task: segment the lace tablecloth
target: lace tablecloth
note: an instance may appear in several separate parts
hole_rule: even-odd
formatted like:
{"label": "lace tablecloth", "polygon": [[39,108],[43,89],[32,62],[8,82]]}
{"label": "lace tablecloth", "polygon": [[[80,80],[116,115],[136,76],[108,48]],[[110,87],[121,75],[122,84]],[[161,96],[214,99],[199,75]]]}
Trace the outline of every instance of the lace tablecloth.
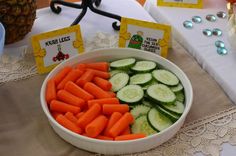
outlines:
{"label": "lace tablecloth", "polygon": [[[1,110],[5,110],[0,120],[0,129],[1,133],[0,140],[0,155],[19,155],[23,153],[26,155],[47,155],[91,155],[93,154],[80,150],[79,150],[59,139],[52,131],[48,125],[48,122],[42,111],[36,111],[40,108],[40,104],[36,105],[32,105],[33,102],[39,101],[38,96],[39,96],[40,84],[34,84],[35,79],[21,80],[23,79],[33,77],[42,80],[39,74],[37,75],[35,64],[32,53],[24,50],[23,46],[22,55],[19,57],[2,56],[0,66],[0,82],[2,85],[0,88],[7,91],[5,92],[10,94],[11,89],[18,93],[22,86],[27,86],[24,91],[27,92],[32,92],[32,90],[38,90],[37,92],[33,93],[31,102],[27,101],[28,105],[21,103],[26,100],[21,96],[25,93],[21,93],[16,97],[15,102],[9,99],[10,103],[4,103],[4,101],[7,95],[0,95],[0,99],[2,97],[3,103],[0,107]],[[192,59],[177,42],[173,42],[173,50],[170,51],[169,59],[177,63],[187,74],[192,82],[195,90],[195,100],[192,108],[186,120],[186,125],[172,139],[160,146],[152,150],[134,155],[150,155],[177,156],[192,155],[197,152],[201,152],[207,155],[216,156],[220,154],[222,143],[227,142],[233,145],[236,145],[236,107],[231,107],[231,103],[218,86],[204,71],[199,68],[197,64]],[[113,35],[101,33],[97,33],[95,37],[89,39],[85,41],[86,52],[97,48],[117,47],[118,37],[117,35]],[[210,97],[202,97],[206,103],[204,104],[199,103],[200,100],[199,96],[204,89],[207,92],[211,90],[216,91],[212,94],[218,95],[215,99],[216,101]],[[38,152],[34,152],[27,148],[19,148],[14,151],[10,150],[14,147],[21,146],[21,140],[26,139],[32,149],[37,148]],[[195,81],[203,81],[198,76],[202,77],[206,83],[206,87],[198,88],[200,86]],[[18,104],[12,114],[8,106],[18,102]],[[197,108],[208,104],[212,109],[212,110],[207,107],[201,109]],[[32,116],[34,117],[34,122],[30,121]],[[188,73],[194,71],[191,76]],[[30,113],[26,113],[26,110],[30,110]],[[214,108],[211,106],[216,106],[220,108]],[[205,82],[200,82],[202,86]],[[211,114],[215,112],[220,112],[216,114]],[[223,109],[226,111],[218,111]],[[14,117],[14,121],[10,119]],[[5,146],[1,146],[2,142]],[[16,82],[9,82],[11,81],[18,81]],[[16,119],[20,121],[15,122]],[[197,80],[194,80],[195,76]]]}

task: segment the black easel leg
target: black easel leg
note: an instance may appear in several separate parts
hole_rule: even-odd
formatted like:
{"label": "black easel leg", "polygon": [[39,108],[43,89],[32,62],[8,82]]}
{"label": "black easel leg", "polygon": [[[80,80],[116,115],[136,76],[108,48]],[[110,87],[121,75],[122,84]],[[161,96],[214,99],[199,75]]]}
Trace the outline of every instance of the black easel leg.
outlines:
{"label": "black easel leg", "polygon": [[[98,14],[111,18],[118,19],[116,20],[121,21],[121,16],[116,15],[114,14],[99,10],[95,8],[94,9],[93,2],[95,1],[89,1],[88,8],[89,6],[90,10]],[[120,30],[120,26],[117,25],[117,22],[114,22],[112,25],[115,30]],[[96,4],[96,1],[95,2]]]}
{"label": "black easel leg", "polygon": [[75,8],[78,9],[82,9],[82,5],[68,2],[66,2],[62,0],[52,0],[50,3],[50,7],[53,12],[59,14],[61,11],[61,7],[57,6],[55,6],[56,4],[63,5],[69,7]]}
{"label": "black easel leg", "polygon": [[79,23],[86,13],[87,11],[87,7],[86,7],[84,8],[83,8],[82,12],[80,14],[71,25],[71,26],[76,25]]}

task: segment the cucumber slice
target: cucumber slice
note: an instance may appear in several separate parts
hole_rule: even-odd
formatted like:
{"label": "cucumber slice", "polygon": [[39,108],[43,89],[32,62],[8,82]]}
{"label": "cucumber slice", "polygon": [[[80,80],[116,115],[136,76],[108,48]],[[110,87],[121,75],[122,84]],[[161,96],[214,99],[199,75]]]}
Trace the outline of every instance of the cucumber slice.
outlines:
{"label": "cucumber slice", "polygon": [[159,103],[167,104],[171,104],[175,102],[176,98],[175,94],[170,90],[170,88],[165,85],[161,84],[158,84],[150,86],[147,90],[147,94],[150,99],[155,101]]}
{"label": "cucumber slice", "polygon": [[156,80],[152,79],[151,82],[148,83],[143,86],[142,87],[143,90],[147,90],[148,87],[152,85],[158,84],[158,82]]}
{"label": "cucumber slice", "polygon": [[176,100],[182,102],[183,104],[185,100],[185,96],[183,92],[177,92],[175,93],[176,97]]}
{"label": "cucumber slice", "polygon": [[141,74],[136,74],[131,77],[130,78],[130,84],[144,85],[148,83],[152,80],[152,75],[149,73],[145,73]]}
{"label": "cucumber slice", "polygon": [[117,92],[117,96],[122,102],[127,103],[136,103],[140,101],[143,97],[144,96],[144,92],[140,86],[138,85],[128,85],[124,87]]}
{"label": "cucumber slice", "polygon": [[136,61],[136,59],[134,58],[125,58],[127,59],[122,59],[114,61],[110,63],[110,67],[115,69],[119,69],[128,70],[133,66],[134,66],[134,65]]}
{"label": "cucumber slice", "polygon": [[148,101],[144,100],[143,99],[142,104],[148,107],[153,107],[152,103]]}
{"label": "cucumber slice", "polygon": [[169,127],[173,124],[171,120],[167,117],[164,115],[159,111],[155,108],[152,108],[148,113],[148,121],[149,123],[152,127],[153,128],[158,131],[161,131]]}
{"label": "cucumber slice", "polygon": [[162,105],[163,107],[164,108],[169,111],[174,112],[172,113],[182,114],[184,111],[184,104],[178,101],[176,101],[175,104],[171,105]]}
{"label": "cucumber slice", "polygon": [[109,72],[111,77],[113,77],[115,74],[120,73],[127,73],[125,71],[121,70],[112,70]]}
{"label": "cucumber slice", "polygon": [[147,116],[145,115],[143,115],[141,116],[136,119],[135,118],[134,124],[132,124],[131,128],[131,132],[134,134],[139,133],[143,133],[147,135],[147,136],[150,135],[157,133],[149,124],[147,120]]}
{"label": "cucumber slice", "polygon": [[163,114],[167,117],[173,122],[176,122],[180,117],[181,116],[170,112],[159,106],[157,106],[157,109]]}
{"label": "cucumber slice", "polygon": [[179,83],[179,79],[172,73],[169,71],[165,70],[161,69],[163,70],[155,70],[152,72],[153,76],[157,81],[170,86],[174,86],[178,84]]}
{"label": "cucumber slice", "polygon": [[130,69],[136,72],[140,72],[144,73],[145,72],[149,72],[156,68],[156,66],[157,66],[155,62],[149,61],[137,61],[139,62],[135,62],[137,63]]}
{"label": "cucumber slice", "polygon": [[179,92],[183,90],[183,86],[180,82],[177,86],[171,87],[170,88],[174,93]]}
{"label": "cucumber slice", "polygon": [[129,75],[125,73],[119,73],[117,74],[116,74],[112,77],[111,77],[109,81],[111,82],[112,86],[112,91],[115,92],[119,91],[119,90],[128,84],[129,79]]}
{"label": "cucumber slice", "polygon": [[132,117],[136,118],[142,115],[146,115],[150,109],[150,107],[143,105],[138,105],[134,106],[134,108],[129,112],[134,116]]}

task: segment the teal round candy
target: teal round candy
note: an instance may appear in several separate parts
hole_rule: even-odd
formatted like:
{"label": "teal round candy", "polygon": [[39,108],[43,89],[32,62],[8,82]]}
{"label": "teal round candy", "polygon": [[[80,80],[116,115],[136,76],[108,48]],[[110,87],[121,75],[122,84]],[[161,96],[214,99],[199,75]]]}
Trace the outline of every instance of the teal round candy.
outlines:
{"label": "teal round candy", "polygon": [[204,29],[203,32],[204,35],[208,37],[212,36],[212,31],[209,29]]}
{"label": "teal round candy", "polygon": [[188,29],[192,29],[193,27],[193,23],[190,21],[187,20],[183,22],[183,26]]}
{"label": "teal round candy", "polygon": [[223,41],[218,40],[215,42],[215,46],[218,48],[225,48],[225,45]]}
{"label": "teal round candy", "polygon": [[217,53],[220,55],[227,55],[228,54],[228,50],[226,48],[222,48],[218,47],[217,49]]}
{"label": "teal round candy", "polygon": [[226,19],[227,18],[227,14],[225,12],[221,11],[218,11],[220,12],[216,12],[218,13],[216,14],[218,18]]}
{"label": "teal round candy", "polygon": [[211,22],[215,22],[216,20],[216,16],[211,14],[210,14],[206,16],[206,20],[210,21]]}
{"label": "teal round candy", "polygon": [[216,28],[212,30],[212,34],[216,36],[222,36],[222,31],[220,29]]}
{"label": "teal round candy", "polygon": [[192,18],[192,22],[197,23],[198,24],[202,22],[202,18],[199,16],[193,16]]}

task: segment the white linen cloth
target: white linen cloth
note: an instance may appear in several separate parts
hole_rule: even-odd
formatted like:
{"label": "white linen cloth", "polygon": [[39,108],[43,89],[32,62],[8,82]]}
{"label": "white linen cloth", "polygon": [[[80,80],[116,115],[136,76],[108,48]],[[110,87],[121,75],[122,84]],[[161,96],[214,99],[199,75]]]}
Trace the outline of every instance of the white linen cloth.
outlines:
{"label": "white linen cloth", "polygon": [[[204,9],[177,8],[171,7],[157,7],[156,0],[147,0],[145,4],[145,8],[156,21],[162,23],[168,24],[172,26],[172,30],[174,38],[190,53],[191,53],[202,67],[205,70],[213,77],[224,90],[234,103],[236,104],[236,51],[231,48],[228,41],[226,33],[227,33],[227,19],[223,19],[217,18],[217,22],[209,22],[205,19],[206,15],[211,14],[216,15],[217,12],[222,11],[226,11],[226,4],[224,0],[209,0],[204,1]],[[193,24],[193,29],[187,29],[183,27],[183,23],[186,19],[191,21],[192,17],[196,15],[202,17],[203,21],[201,24]],[[218,28],[223,31],[223,36],[219,37],[214,36],[210,37],[203,36],[202,30],[207,28],[209,29]],[[218,55],[216,51],[215,41],[220,40],[224,42],[226,47],[228,50],[228,55],[222,56]]]}

